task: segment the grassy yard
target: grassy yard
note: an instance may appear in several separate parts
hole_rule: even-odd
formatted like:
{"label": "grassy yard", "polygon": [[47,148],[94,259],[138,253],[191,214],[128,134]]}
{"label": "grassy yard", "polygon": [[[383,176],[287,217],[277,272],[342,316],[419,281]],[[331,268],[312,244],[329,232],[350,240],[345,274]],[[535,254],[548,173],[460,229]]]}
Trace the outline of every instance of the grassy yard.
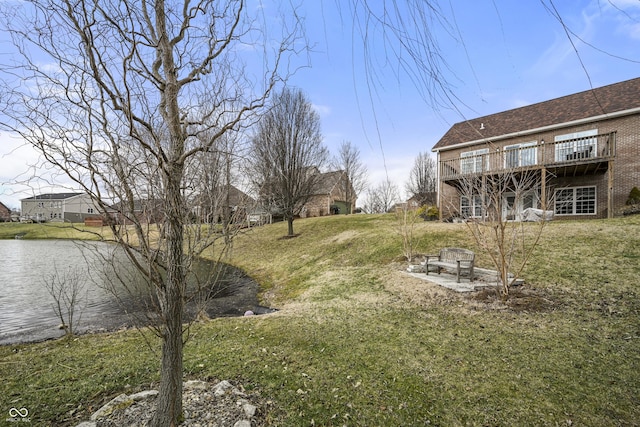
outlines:
{"label": "grassy yard", "polygon": [[16,237],[27,239],[84,239],[97,240],[99,236],[95,234],[108,229],[106,227],[102,228],[96,227],[86,227],[82,224],[56,223],[39,223],[35,224],[25,223],[20,223],[0,222],[0,239],[12,239]]}
{"label": "grassy yard", "polygon": [[[301,426],[396,426],[419,425],[464,426],[640,426],[640,216],[610,220],[549,223],[539,248],[524,273],[527,284],[504,302],[488,291],[461,296],[404,274],[401,243],[393,216],[350,215],[301,220],[294,224],[299,237],[285,240],[286,223],[246,231],[236,239],[230,260],[262,284],[264,304],[280,309],[277,313],[263,316],[218,319],[193,325],[185,353],[186,379],[231,379],[263,397],[267,421],[272,425]],[[28,407],[33,425],[74,425],[115,395],[151,387],[158,379],[159,342],[134,330],[36,344],[0,347],[0,426],[11,407]],[[444,246],[474,247],[463,224],[420,223],[418,252],[432,253]],[[480,267],[493,267],[479,254]],[[0,237],[13,237],[5,231],[0,223]]]}

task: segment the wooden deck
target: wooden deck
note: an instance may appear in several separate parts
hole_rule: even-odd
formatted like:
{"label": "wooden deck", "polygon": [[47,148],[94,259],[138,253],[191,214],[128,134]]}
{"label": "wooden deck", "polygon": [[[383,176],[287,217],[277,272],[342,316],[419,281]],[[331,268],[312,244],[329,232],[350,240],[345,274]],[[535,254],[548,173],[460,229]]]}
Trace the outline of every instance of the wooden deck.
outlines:
{"label": "wooden deck", "polygon": [[547,170],[558,176],[575,176],[602,173],[608,169],[608,162],[614,157],[616,132],[605,134],[555,142],[544,142],[529,145],[523,144],[516,148],[505,147],[499,148],[489,148],[486,153],[459,157],[440,161],[439,168],[441,180],[445,181],[453,181],[476,175],[497,174],[506,172],[534,170]]}

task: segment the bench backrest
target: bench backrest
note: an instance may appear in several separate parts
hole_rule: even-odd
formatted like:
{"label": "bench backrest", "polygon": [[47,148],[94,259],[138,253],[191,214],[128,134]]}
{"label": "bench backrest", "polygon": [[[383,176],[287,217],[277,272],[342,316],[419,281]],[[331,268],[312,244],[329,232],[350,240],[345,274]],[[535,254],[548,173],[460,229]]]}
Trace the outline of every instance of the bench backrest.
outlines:
{"label": "bench backrest", "polygon": [[440,250],[440,261],[450,261],[454,262],[459,260],[464,261],[473,261],[475,256],[474,252],[466,249],[460,248],[444,248]]}

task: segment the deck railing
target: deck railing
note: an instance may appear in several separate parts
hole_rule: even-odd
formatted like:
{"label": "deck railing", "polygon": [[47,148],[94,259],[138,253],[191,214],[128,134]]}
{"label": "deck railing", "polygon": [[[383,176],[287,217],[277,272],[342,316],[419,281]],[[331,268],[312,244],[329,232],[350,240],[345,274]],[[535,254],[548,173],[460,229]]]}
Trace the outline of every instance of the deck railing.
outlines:
{"label": "deck railing", "polygon": [[453,179],[472,174],[501,173],[501,172],[534,169],[544,167],[582,164],[606,160],[613,156],[615,144],[615,132],[604,134],[552,142],[529,143],[514,145],[509,145],[496,149],[477,150],[473,152],[462,153],[460,157],[452,159],[440,161],[440,176],[442,180]]}

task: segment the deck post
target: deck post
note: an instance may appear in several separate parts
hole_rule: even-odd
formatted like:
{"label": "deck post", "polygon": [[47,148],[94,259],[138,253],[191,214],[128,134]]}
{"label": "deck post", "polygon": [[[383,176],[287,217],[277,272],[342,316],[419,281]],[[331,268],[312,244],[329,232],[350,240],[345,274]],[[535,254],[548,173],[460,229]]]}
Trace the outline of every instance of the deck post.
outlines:
{"label": "deck post", "polygon": [[609,147],[609,154],[607,174],[607,191],[608,195],[607,216],[610,219],[614,217],[614,160],[616,149],[616,133],[612,132],[608,141]]}
{"label": "deck post", "polygon": [[438,179],[439,189],[438,187],[437,199],[438,211],[439,221],[443,221],[443,208],[442,204],[443,198],[443,190],[444,184],[442,179]]}
{"label": "deck post", "polygon": [[614,191],[614,175],[613,171],[614,167],[614,162],[611,158],[608,162],[608,169],[607,173],[608,177],[607,181],[608,197],[607,214],[607,218],[610,219],[614,217],[614,203],[613,199]]}
{"label": "deck post", "polygon": [[541,202],[542,204],[541,209],[546,210],[548,209],[547,203],[548,203],[546,184],[546,168],[542,165],[541,172]]}

